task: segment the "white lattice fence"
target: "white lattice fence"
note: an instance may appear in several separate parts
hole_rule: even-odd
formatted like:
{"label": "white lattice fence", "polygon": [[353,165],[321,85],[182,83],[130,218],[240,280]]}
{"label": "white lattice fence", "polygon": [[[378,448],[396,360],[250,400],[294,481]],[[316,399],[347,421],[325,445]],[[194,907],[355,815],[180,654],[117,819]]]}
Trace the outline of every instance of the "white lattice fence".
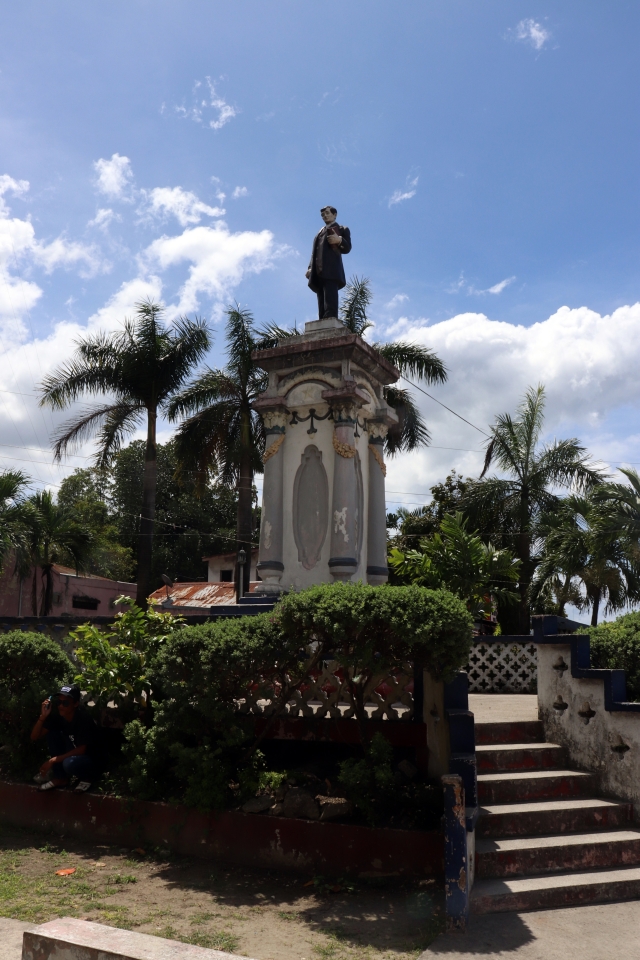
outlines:
{"label": "white lattice fence", "polygon": [[537,646],[532,642],[502,642],[496,641],[489,643],[479,640],[472,647],[467,670],[469,681],[469,691],[479,693],[535,693],[537,689]]}
{"label": "white lattice fence", "polygon": [[[337,718],[350,718],[355,716],[355,708],[344,671],[337,662],[327,662],[294,693],[283,711],[283,716],[294,717]],[[364,687],[364,703],[369,719],[410,720],[414,712],[413,685],[413,669],[407,664],[403,672],[391,676],[383,675],[372,678]],[[273,713],[279,690],[270,684],[255,683],[248,692],[246,698],[239,702],[238,709],[240,713],[262,716],[268,716]]]}

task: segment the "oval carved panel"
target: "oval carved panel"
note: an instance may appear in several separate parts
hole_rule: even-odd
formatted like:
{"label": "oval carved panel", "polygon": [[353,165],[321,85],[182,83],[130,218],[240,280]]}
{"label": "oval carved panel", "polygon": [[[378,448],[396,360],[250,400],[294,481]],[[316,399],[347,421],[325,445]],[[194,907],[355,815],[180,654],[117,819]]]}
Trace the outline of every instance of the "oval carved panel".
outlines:
{"label": "oval carved panel", "polygon": [[301,456],[301,463],[296,473],[293,492],[293,527],[295,542],[298,549],[298,558],[305,569],[312,569],[320,559],[321,551],[326,537],[328,525],[329,495],[327,474],[322,461],[322,454],[315,445],[308,445]]}

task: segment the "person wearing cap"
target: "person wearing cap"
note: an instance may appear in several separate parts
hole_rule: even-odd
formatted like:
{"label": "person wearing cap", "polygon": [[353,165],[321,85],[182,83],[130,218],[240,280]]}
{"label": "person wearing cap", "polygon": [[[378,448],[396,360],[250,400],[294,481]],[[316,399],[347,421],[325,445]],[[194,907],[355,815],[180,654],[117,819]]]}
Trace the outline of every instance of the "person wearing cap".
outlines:
{"label": "person wearing cap", "polygon": [[[55,698],[49,698],[42,703],[40,715],[31,733],[31,740],[36,741],[46,736],[50,757],[41,767],[39,773],[34,779],[41,784],[40,791],[47,791],[67,785],[73,776],[79,779],[76,792],[85,792],[99,773],[98,754],[98,742],[99,732],[97,726],[80,705],[81,691],[76,685],[64,685]],[[57,703],[57,712],[52,711],[52,699]]]}
{"label": "person wearing cap", "polygon": [[325,225],[314,238],[310,263],[306,273],[309,287],[317,294],[319,315],[319,319],[338,317],[338,291],[346,285],[342,254],[348,254],[352,248],[350,229],[336,223],[337,209],[331,206],[326,206],[320,210]]}

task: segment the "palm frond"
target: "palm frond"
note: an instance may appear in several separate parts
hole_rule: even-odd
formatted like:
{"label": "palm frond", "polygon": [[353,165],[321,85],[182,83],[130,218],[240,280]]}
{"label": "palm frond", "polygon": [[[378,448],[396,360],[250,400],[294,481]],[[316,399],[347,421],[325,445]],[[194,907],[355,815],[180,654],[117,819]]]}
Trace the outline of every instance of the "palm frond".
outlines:
{"label": "palm frond", "polygon": [[398,423],[390,427],[385,442],[385,452],[391,456],[401,452],[409,452],[421,446],[428,446],[431,438],[427,427],[409,391],[395,386],[384,387],[384,395],[386,400],[398,417]]}
{"label": "palm frond", "polygon": [[54,458],[58,463],[71,447],[75,447],[87,439],[98,429],[105,424],[110,417],[114,423],[120,417],[122,422],[121,431],[125,430],[128,426],[130,430],[136,425],[144,409],[141,405],[121,401],[117,401],[86,410],[76,417],[62,424],[58,432],[54,435],[53,445]]}
{"label": "palm frond", "polygon": [[419,345],[402,341],[397,341],[390,343],[376,343],[372,346],[386,359],[396,367],[402,375],[415,377],[429,384],[444,383],[447,379],[447,370],[445,365],[433,351]]}
{"label": "palm frond", "polygon": [[353,276],[346,285],[340,307],[340,319],[351,332],[360,336],[373,325],[367,318],[367,308],[372,300],[372,295],[369,278]]}

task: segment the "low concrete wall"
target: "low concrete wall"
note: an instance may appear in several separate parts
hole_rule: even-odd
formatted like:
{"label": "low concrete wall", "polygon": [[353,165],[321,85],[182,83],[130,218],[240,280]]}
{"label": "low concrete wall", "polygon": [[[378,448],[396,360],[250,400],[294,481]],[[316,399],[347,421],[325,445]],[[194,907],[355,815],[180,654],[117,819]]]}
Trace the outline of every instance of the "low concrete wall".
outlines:
{"label": "low concrete wall", "polygon": [[[601,793],[633,802],[636,819],[640,819],[640,706],[632,703],[626,710],[623,703],[606,704],[609,675],[618,671],[596,671],[575,663],[576,655],[575,645],[568,639],[564,642],[538,644],[538,701],[540,718],[544,724],[546,740],[564,745],[571,763],[596,774]],[[571,672],[590,674],[595,676],[573,676]]]}
{"label": "low concrete wall", "polygon": [[362,826],[317,822],[235,812],[203,813],[181,806],[87,795],[81,796],[63,790],[40,793],[36,787],[24,784],[0,783],[0,818],[6,823],[86,840],[132,847],[149,845],[167,848],[179,854],[213,859],[245,866],[279,869],[330,876],[389,875],[442,878],[444,874],[444,839],[440,832],[375,829]]}

